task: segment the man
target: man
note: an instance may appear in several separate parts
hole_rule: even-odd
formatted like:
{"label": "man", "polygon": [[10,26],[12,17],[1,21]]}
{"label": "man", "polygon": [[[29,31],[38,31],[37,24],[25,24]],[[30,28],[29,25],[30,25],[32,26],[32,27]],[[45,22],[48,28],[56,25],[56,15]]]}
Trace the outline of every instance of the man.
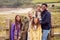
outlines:
{"label": "man", "polygon": [[42,21],[41,19],[41,24],[43,32],[42,36],[42,40],[47,40],[47,37],[50,32],[51,26],[51,15],[49,11],[48,13],[47,7],[48,7],[46,3],[43,3],[42,5],[42,9],[43,11],[41,13],[41,17]]}

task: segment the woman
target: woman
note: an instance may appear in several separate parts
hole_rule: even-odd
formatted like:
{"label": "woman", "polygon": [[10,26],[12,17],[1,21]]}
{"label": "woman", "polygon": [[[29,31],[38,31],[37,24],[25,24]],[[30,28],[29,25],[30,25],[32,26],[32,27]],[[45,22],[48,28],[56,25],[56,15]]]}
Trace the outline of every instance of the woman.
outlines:
{"label": "woman", "polygon": [[39,19],[35,17],[34,16],[31,26],[29,33],[30,34],[29,39],[30,40],[42,40],[42,31],[41,26],[39,22]]}
{"label": "woman", "polygon": [[40,18],[38,19],[41,20],[41,14],[42,10],[40,5],[38,5],[37,4],[36,9],[34,13],[34,17]]}
{"label": "woman", "polygon": [[21,17],[18,15],[16,15],[15,19],[15,23],[12,25],[11,30],[11,40],[20,40],[22,35],[21,34],[22,26]]}
{"label": "woman", "polygon": [[29,40],[30,34],[29,33],[32,20],[33,16],[32,18],[32,13],[30,11],[28,14],[29,23],[27,24],[29,24],[28,29],[28,36],[27,40]]}

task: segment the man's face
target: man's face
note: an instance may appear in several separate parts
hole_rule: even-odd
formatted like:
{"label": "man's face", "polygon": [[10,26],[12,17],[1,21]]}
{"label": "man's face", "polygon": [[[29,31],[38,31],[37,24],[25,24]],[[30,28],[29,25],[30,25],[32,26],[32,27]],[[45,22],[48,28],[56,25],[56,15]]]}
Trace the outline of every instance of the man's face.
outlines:
{"label": "man's face", "polygon": [[43,11],[47,9],[48,8],[44,5],[42,5],[42,9]]}

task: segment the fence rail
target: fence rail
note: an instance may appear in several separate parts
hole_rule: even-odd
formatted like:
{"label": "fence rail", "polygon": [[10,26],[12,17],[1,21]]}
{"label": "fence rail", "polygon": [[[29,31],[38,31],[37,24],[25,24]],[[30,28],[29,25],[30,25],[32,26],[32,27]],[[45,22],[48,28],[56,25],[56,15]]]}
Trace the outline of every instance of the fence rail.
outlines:
{"label": "fence rail", "polygon": [[[53,29],[60,28],[60,25],[52,25],[50,35],[49,33],[48,40],[54,40],[55,35],[56,36],[60,36],[60,35],[59,31],[58,33],[53,32],[56,31]],[[6,26],[6,30],[5,28],[4,31],[5,29],[7,34],[5,38],[4,36],[4,39],[8,40],[7,39],[11,40],[9,39],[10,37],[10,30],[12,22],[10,19],[5,20],[7,21],[6,24],[7,28]],[[3,40],[3,37],[2,39]]]}

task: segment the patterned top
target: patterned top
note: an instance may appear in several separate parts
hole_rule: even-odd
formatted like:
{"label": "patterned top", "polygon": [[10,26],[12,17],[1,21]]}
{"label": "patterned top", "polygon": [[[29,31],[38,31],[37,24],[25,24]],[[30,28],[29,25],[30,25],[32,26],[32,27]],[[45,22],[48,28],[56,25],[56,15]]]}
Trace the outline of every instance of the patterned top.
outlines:
{"label": "patterned top", "polygon": [[18,29],[16,29],[15,24],[15,22],[11,27],[10,37],[11,39],[9,40],[14,40],[19,38],[21,33],[20,34],[21,30],[20,32],[20,24],[18,24],[19,29],[18,27]]}
{"label": "patterned top", "polygon": [[35,28],[30,28],[29,35],[29,40],[42,40],[42,30],[40,25],[35,31],[36,25]]}
{"label": "patterned top", "polygon": [[20,35],[20,24],[18,24],[17,27],[15,25],[14,37],[14,39],[18,39]]}

